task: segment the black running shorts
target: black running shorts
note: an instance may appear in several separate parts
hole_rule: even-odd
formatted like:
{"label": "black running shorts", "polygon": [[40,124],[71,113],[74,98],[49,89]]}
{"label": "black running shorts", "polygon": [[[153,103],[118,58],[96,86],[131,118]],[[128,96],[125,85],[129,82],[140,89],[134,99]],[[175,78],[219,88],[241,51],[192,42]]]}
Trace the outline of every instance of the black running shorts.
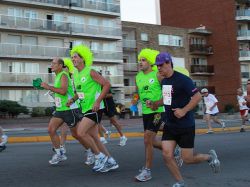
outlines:
{"label": "black running shorts", "polygon": [[172,140],[176,141],[177,144],[182,148],[194,148],[195,131],[195,127],[181,128],[176,128],[170,127],[166,125],[165,124],[162,137],[162,141]]}
{"label": "black running shorts", "polygon": [[143,119],[144,131],[148,130],[153,132],[157,133],[159,129],[162,124],[163,123],[165,123],[162,120],[162,113],[152,113],[150,114],[143,114]]}
{"label": "black running shorts", "polygon": [[80,120],[81,120],[80,113],[81,113],[80,109],[71,109],[73,110],[61,111],[55,111],[53,114],[54,117],[62,119],[67,125],[71,128],[75,127]]}
{"label": "black running shorts", "polygon": [[92,110],[90,110],[84,113],[83,116],[84,117],[88,118],[98,124],[101,122],[103,111],[101,108],[100,110],[99,110],[96,112],[92,112]]}

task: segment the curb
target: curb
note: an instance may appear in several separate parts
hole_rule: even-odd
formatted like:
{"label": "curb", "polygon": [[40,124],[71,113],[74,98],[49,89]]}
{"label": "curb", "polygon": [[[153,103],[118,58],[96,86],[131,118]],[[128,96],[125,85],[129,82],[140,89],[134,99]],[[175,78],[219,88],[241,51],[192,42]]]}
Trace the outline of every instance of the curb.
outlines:
{"label": "curb", "polygon": [[[41,142],[51,142],[50,137],[48,136],[31,136],[29,137],[9,137],[8,139],[8,143],[24,143]],[[213,131],[216,132],[238,132],[240,131],[240,127],[227,127],[224,129],[218,128],[214,128]],[[127,135],[125,136],[128,137],[143,137],[145,133],[141,132],[128,132],[123,134]],[[196,134],[203,135],[201,134],[206,134],[207,130],[208,129],[196,129]],[[118,138],[120,137],[119,133],[112,133],[111,136],[111,138]],[[76,140],[70,135],[68,136],[67,137],[67,141],[71,141]],[[158,135],[162,135],[162,132],[159,132]],[[245,129],[250,129],[250,127],[246,127]]]}

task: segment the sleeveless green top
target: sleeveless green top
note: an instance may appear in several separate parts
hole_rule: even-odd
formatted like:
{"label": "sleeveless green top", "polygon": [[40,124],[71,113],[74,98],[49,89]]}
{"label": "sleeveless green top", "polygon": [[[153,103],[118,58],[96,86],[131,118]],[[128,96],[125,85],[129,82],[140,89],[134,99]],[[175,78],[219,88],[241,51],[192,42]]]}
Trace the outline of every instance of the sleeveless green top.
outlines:
{"label": "sleeveless green top", "polygon": [[144,74],[141,70],[136,76],[136,84],[138,88],[138,92],[142,106],[142,113],[144,114],[148,114],[158,112],[164,112],[164,110],[163,106],[154,111],[149,108],[146,106],[146,102],[147,100],[156,101],[161,99],[162,97],[161,85],[160,84],[157,77],[157,71],[153,71],[147,74]]}
{"label": "sleeveless green top", "polygon": [[[92,79],[91,74],[90,76],[91,68],[92,67],[84,67],[84,69],[80,71],[79,73],[77,69],[75,69],[73,74],[75,87],[76,91],[78,95],[79,101],[80,99],[80,104],[82,108],[82,112],[84,113],[88,111],[88,110],[92,110],[94,104],[96,100],[99,96],[102,90],[101,85]],[[100,109],[104,109],[104,105],[103,100],[100,105]]]}
{"label": "sleeveless green top", "polygon": [[68,101],[68,99],[72,98],[74,96],[73,87],[69,76],[67,72],[63,71],[59,73],[58,73],[55,78],[54,87],[56,88],[60,88],[61,86],[61,79],[62,75],[66,75],[68,79],[68,84],[67,93],[64,95],[60,95],[62,94],[55,93],[55,99],[56,111],[63,111],[70,110],[70,107],[67,107],[66,105]]}

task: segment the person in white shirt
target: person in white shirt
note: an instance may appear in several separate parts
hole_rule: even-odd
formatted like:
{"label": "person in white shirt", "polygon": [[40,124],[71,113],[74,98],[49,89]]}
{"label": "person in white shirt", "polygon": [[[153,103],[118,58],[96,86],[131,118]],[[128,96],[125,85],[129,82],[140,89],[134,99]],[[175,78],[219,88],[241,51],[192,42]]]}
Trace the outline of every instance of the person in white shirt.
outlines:
{"label": "person in white shirt", "polygon": [[245,124],[248,117],[248,112],[247,101],[245,100],[245,96],[244,96],[242,88],[238,88],[237,91],[237,97],[240,113],[242,121],[242,123],[241,127],[240,132],[245,132]]}
{"label": "person in white shirt", "polygon": [[0,127],[0,152],[2,152],[5,148],[6,150],[6,145],[8,140],[8,136],[4,134],[2,127]]}
{"label": "person in white shirt", "polygon": [[223,122],[217,118],[217,114],[219,113],[219,110],[217,106],[218,101],[214,95],[209,93],[207,89],[205,88],[204,87],[201,91],[204,101],[206,107],[205,108],[205,119],[208,126],[208,134],[213,133],[213,130],[211,124],[211,118],[215,123],[220,124],[223,129],[225,128],[225,122]]}

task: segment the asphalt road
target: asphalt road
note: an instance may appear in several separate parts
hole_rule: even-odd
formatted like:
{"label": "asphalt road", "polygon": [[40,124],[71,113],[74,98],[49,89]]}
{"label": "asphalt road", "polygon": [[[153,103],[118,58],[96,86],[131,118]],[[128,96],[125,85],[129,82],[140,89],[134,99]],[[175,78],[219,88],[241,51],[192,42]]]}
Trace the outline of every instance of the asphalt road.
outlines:
{"label": "asphalt road", "polygon": [[[156,150],[154,160],[152,171],[153,179],[145,183],[139,183],[134,181],[134,176],[138,173],[138,169],[143,166],[144,158],[143,138],[130,138],[126,147],[117,147],[118,139],[112,139],[107,145],[108,148],[119,163],[120,167],[117,171],[110,172],[105,174],[99,173],[94,173],[89,166],[84,166],[84,150],[78,143],[74,141],[67,144],[67,152],[68,160],[59,164],[58,166],[51,166],[48,162],[52,155],[51,146],[49,143],[33,143],[9,144],[6,150],[0,153],[0,186],[7,187],[100,187],[159,187],[163,186],[167,187],[171,187],[174,181],[167,169],[164,165],[161,152]],[[181,169],[185,180],[189,187],[206,187],[210,186],[217,187],[250,187],[250,140],[250,132],[242,133],[218,133],[210,135],[196,135],[196,151],[205,153],[211,148],[216,149],[222,164],[221,173],[217,174],[212,173],[211,169],[206,162],[198,165],[184,165]]]}

